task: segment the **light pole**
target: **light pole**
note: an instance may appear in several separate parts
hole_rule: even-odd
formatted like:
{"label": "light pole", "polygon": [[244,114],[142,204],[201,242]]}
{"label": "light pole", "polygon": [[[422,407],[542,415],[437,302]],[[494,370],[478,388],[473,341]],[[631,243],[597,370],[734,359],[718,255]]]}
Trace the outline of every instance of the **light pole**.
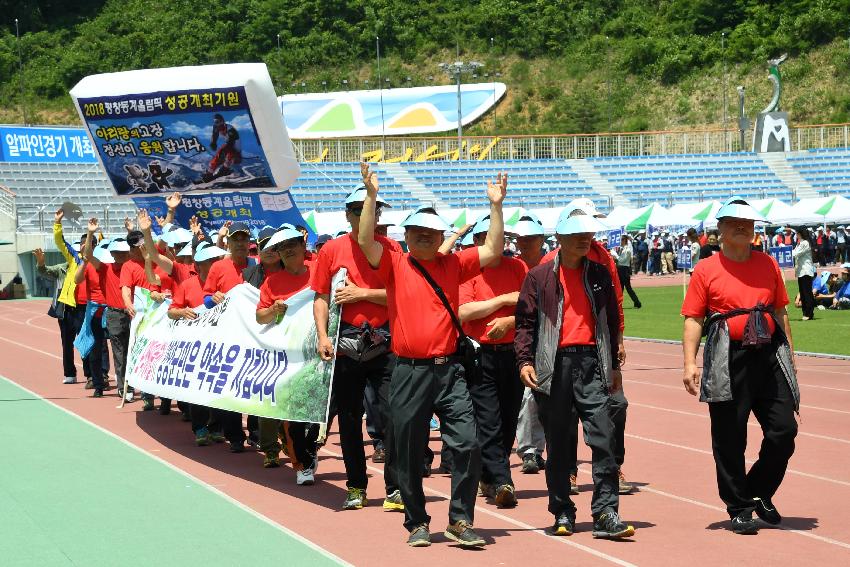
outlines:
{"label": "light pole", "polygon": [[277,37],[277,46],[278,56],[281,48],[280,41],[280,35],[278,32]]}
{"label": "light pole", "polygon": [[739,98],[739,119],[740,151],[742,152],[746,151],[745,146],[746,143],[745,138],[745,133],[749,126],[749,121],[746,116],[745,111],[745,88],[742,86],[738,86],[737,90]]}
{"label": "light pole", "polygon": [[456,61],[453,63],[439,63],[439,68],[451,78],[455,79],[457,87],[457,122],[458,150],[459,156],[462,149],[462,106],[461,83],[462,75],[474,73],[484,65],[475,61],[468,62],[460,61]]}
{"label": "light pole", "polygon": [[728,121],[727,92],[727,67],[725,45],[725,32],[722,32],[721,37],[721,46],[723,61],[723,94],[722,98],[723,108],[723,129],[726,130]]}
{"label": "light pole", "polygon": [[23,63],[21,46],[18,19],[15,17],[16,39],[18,48],[19,62],[20,87],[21,105],[24,125],[28,124],[27,110],[26,105],[23,67]]}
{"label": "light pole", "polygon": [[610,53],[610,46],[609,37],[606,35],[606,59],[608,68],[607,73],[607,104],[608,126],[608,132],[611,133],[612,129],[611,100],[611,76]]}
{"label": "light pole", "polygon": [[385,130],[385,121],[383,99],[383,85],[381,79],[380,56],[380,41],[378,36],[376,36],[376,51],[378,82],[380,100],[381,112],[382,145],[382,151],[384,146]]}
{"label": "light pole", "polygon": [[[495,135],[497,128],[496,105],[497,101],[496,94],[496,75],[494,72],[493,77],[492,85],[493,89],[493,100],[494,98],[493,107],[493,134]],[[491,56],[495,58],[494,39],[493,37],[490,38]]]}

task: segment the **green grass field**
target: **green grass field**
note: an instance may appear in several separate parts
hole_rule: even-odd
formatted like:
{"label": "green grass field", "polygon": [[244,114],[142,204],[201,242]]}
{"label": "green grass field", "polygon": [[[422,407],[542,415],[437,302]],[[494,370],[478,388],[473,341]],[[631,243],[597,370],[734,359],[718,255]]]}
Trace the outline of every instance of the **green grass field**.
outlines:
{"label": "green grass field", "polygon": [[[634,337],[681,340],[682,336],[683,318],[679,315],[683,298],[683,289],[680,285],[667,287],[637,288],[636,291],[642,303],[641,310],[632,308],[632,303],[626,294],[624,301],[624,311],[626,322],[626,336]],[[850,355],[850,311],[815,310],[815,320],[809,321],[801,321],[801,310],[791,305],[789,309],[795,350],[810,352]],[[793,299],[798,292],[797,281],[786,281],[789,298]]]}

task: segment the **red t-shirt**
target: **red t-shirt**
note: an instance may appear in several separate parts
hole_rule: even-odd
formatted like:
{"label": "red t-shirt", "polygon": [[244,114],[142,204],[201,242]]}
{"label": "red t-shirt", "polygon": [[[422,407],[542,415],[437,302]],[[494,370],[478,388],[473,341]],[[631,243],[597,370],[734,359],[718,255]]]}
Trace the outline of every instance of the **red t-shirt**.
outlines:
{"label": "red t-shirt", "polygon": [[155,264],[153,267],[154,274],[158,276],[160,280],[160,290],[163,292],[169,291],[173,295],[177,286],[175,281],[172,276],[166,273],[159,265]]}
{"label": "red t-shirt", "polygon": [[[86,279],[83,279],[81,283],[76,284],[75,291],[75,300],[78,305],[85,305],[88,299],[88,295],[87,284]],[[77,270],[81,269],[81,265],[77,265]]]}
{"label": "red t-shirt", "polygon": [[212,295],[219,291],[226,294],[232,288],[244,282],[242,270],[246,268],[248,264],[241,264],[237,265],[231,258],[225,257],[215,262],[210,269],[206,280],[204,284],[204,292],[208,295]]}
{"label": "red t-shirt", "polygon": [[[508,257],[502,257],[498,266],[486,268],[478,275],[460,286],[460,305],[472,302],[488,300],[501,295],[519,291],[528,271],[526,264],[520,260]],[[465,333],[482,343],[493,344],[504,344],[513,343],[515,332],[512,328],[505,336],[497,340],[490,339],[487,334],[490,328],[487,323],[497,318],[514,316],[515,312],[515,306],[505,306],[482,318],[464,322],[463,326]]]}
{"label": "red t-shirt", "polygon": [[[624,327],[623,298],[622,285],[619,279],[616,263],[608,250],[600,242],[593,240],[587,256],[588,259],[603,265],[606,267],[614,284],[620,319],[620,333],[624,333]],[[558,248],[547,253],[541,260],[541,263],[553,260],[559,252]]]}
{"label": "red t-shirt", "polygon": [[564,296],[562,322],[560,334],[559,347],[582,345],[595,345],[595,317],[592,311],[591,304],[584,287],[583,278],[583,267],[568,269],[561,264],[559,272],[559,278]]}
{"label": "red t-shirt", "polygon": [[[727,258],[721,251],[699,262],[693,272],[681,310],[681,314],[687,317],[704,317],[713,312],[724,313],[736,308],[751,308],[760,302],[766,305],[771,305],[778,310],[788,305],[789,301],[781,271],[773,257],[762,252],[752,251],[749,259],[745,262],[736,262]],[[726,320],[731,340],[742,340],[748,315],[739,315]],[[774,333],[775,325],[772,317],[766,317],[770,332]]]}
{"label": "red t-shirt", "polygon": [[[372,269],[357,242],[351,235],[347,234],[327,242],[317,255],[311,287],[317,293],[330,294],[332,278],[340,268],[346,268],[348,277],[357,287],[372,289],[384,289],[384,283],[377,271]],[[342,309],[342,322],[358,327],[367,320],[373,327],[380,327],[388,321],[387,307],[367,301],[360,301],[353,303],[345,304]],[[388,239],[376,235],[375,240],[387,249],[394,250]]]}
{"label": "red t-shirt", "polygon": [[194,274],[188,278],[182,281],[175,288],[172,299],[171,308],[181,309],[184,308],[195,308],[203,305],[205,295],[198,274]]}
{"label": "red t-shirt", "polygon": [[153,291],[160,291],[159,286],[149,283],[145,273],[144,262],[135,260],[129,260],[121,266],[120,277],[120,287],[130,287],[130,297],[134,298],[135,287],[141,287]]}
{"label": "red t-shirt", "polygon": [[183,264],[174,260],[170,277],[174,283],[174,289],[179,284],[189,279],[193,275],[197,273],[194,268],[194,264]]}
{"label": "red t-shirt", "polygon": [[[392,349],[397,355],[412,358],[427,358],[450,355],[456,352],[458,334],[447,311],[433,289],[409,259],[409,254],[396,251],[389,247],[384,247],[383,252],[377,272],[386,285],[388,310],[392,340]],[[458,253],[445,255],[440,254],[432,261],[419,261],[442,289],[456,314],[459,306],[459,288],[461,284],[473,278],[480,273],[480,262],[477,248],[473,247]]]}
{"label": "red t-shirt", "polygon": [[285,300],[293,295],[309,286],[311,272],[310,265],[305,263],[306,271],[302,274],[294,275],[284,270],[277,271],[266,276],[260,288],[260,299],[257,305],[257,310],[269,307],[278,299]]}
{"label": "red t-shirt", "polygon": [[99,272],[94,267],[91,263],[86,263],[84,271],[85,277],[85,287],[87,294],[87,300],[99,304],[107,304],[101,287],[101,280]]}
{"label": "red t-shirt", "polygon": [[120,276],[123,264],[110,263],[112,264],[102,264],[100,269],[97,270],[99,281],[99,286],[102,291],[105,300],[105,304],[112,308],[123,310],[125,307],[121,293]]}

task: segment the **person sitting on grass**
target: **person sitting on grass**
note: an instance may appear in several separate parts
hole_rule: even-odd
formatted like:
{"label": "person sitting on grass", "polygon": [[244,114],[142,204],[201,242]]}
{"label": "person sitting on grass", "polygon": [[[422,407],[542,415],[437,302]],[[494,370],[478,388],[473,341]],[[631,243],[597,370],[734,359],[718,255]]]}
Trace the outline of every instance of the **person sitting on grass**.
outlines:
{"label": "person sitting on grass", "polygon": [[835,285],[835,274],[829,271],[825,271],[813,282],[813,292],[815,303],[818,309],[823,309],[832,305],[835,294],[832,290]]}
{"label": "person sitting on grass", "polygon": [[841,310],[850,309],[850,263],[844,263],[841,267],[840,278],[839,280],[840,286],[836,291],[831,305],[828,306],[829,309],[837,309]]}

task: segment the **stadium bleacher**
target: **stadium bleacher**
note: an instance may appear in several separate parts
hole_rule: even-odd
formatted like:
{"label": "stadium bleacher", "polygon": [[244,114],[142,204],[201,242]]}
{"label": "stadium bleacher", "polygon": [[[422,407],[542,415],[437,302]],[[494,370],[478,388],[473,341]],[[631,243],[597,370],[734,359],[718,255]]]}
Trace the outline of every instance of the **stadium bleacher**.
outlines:
{"label": "stadium bleacher", "polygon": [[805,155],[789,157],[788,160],[796,171],[821,195],[842,195],[850,198],[850,150],[843,148],[831,148],[829,149],[817,149],[806,151]]}

